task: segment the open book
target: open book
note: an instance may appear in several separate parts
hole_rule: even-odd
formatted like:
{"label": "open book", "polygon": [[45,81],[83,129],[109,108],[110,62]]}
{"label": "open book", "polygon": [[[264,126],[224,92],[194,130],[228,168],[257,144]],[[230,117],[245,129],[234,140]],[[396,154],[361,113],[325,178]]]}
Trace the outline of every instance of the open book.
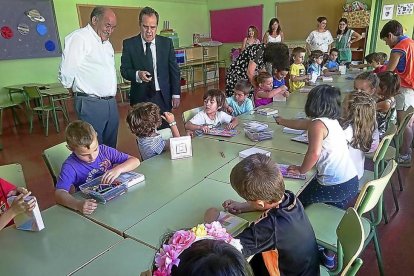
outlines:
{"label": "open book", "polygon": [[[44,225],[43,221],[37,201],[36,201],[36,205],[34,209],[32,211],[19,214],[14,218],[14,222],[16,226],[16,228],[20,230],[33,231],[40,231],[45,228]],[[15,200],[16,196],[11,196],[7,198],[7,200],[10,207],[11,203]],[[36,200],[36,198],[32,196],[28,196],[23,200],[28,201],[29,201],[34,198]]]}
{"label": "open book", "polygon": [[227,232],[233,236],[235,236],[243,231],[243,229],[247,227],[249,223],[248,221],[242,218],[232,214],[224,211],[220,211],[220,214],[218,220],[224,228],[226,228]]}
{"label": "open book", "polygon": [[125,193],[128,188],[136,184],[145,180],[144,175],[133,171],[129,172],[123,173],[110,184],[102,183],[102,176],[96,178],[86,183],[79,186],[82,193],[104,204],[116,197]]}
{"label": "open book", "polygon": [[287,169],[288,169],[289,165],[285,164],[278,164],[279,169],[283,177],[286,178],[300,179],[304,180],[306,179],[306,175],[305,174],[301,174],[297,175],[289,173]]}

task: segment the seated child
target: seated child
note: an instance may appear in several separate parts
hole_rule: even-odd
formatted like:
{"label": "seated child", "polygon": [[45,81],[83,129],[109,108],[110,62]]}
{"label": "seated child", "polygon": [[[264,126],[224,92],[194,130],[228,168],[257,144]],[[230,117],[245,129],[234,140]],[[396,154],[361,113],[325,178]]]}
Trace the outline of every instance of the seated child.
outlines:
{"label": "seated child", "polygon": [[397,94],[400,88],[400,77],[395,73],[388,71],[377,74],[379,81],[379,86],[376,92],[377,99],[376,106],[377,113],[376,119],[377,121],[379,134],[381,139],[383,137],[388,127],[387,122],[388,117],[391,121],[395,119],[395,114],[389,113],[394,111],[396,104],[394,96]]}
{"label": "seated child", "polygon": [[312,51],[309,57],[309,65],[307,70],[307,74],[311,76],[311,80],[314,75],[318,76],[317,77],[321,76],[322,68],[321,70],[321,65],[323,61],[324,55],[325,54],[321,51],[319,50],[315,50],[313,51]]}
{"label": "seated child", "polygon": [[309,80],[310,76],[306,74],[306,70],[304,65],[304,61],[306,50],[305,48],[301,47],[297,47],[292,50],[291,62],[290,71],[290,88],[292,92],[296,91],[305,86],[305,81]]}
{"label": "seated child", "polygon": [[266,105],[273,102],[273,97],[279,95],[284,97],[288,97],[289,93],[287,87],[284,85],[274,89],[273,86],[273,77],[267,72],[260,72],[255,78],[258,85],[254,92],[254,99],[256,107]]}
{"label": "seated child", "polygon": [[330,51],[329,58],[327,62],[325,64],[322,69],[324,75],[327,76],[336,75],[340,74],[339,71],[339,64],[337,61],[338,56],[339,54],[339,50],[336,48],[332,48]]}
{"label": "seated child", "polygon": [[[34,198],[28,201],[25,201],[25,198],[31,194],[26,188],[22,187],[17,187],[5,180],[0,177],[0,231],[5,227],[13,224],[13,219],[19,214],[33,210],[36,206],[36,202]],[[8,205],[7,198],[11,196],[17,196],[11,204],[11,206]]]}
{"label": "seated child", "polygon": [[387,71],[387,67],[384,64],[386,60],[386,53],[385,56],[385,60],[384,57],[384,53],[377,52],[379,53],[373,53],[369,55],[365,58],[370,67],[374,68],[373,69],[373,73],[378,73]]}
{"label": "seated child", "polygon": [[377,92],[375,91],[377,90],[379,85],[379,81],[378,77],[375,73],[371,72],[363,72],[356,77],[354,81],[354,89],[357,91],[362,91],[370,95],[372,95]]}
{"label": "seated child", "polygon": [[273,74],[273,89],[276,89],[282,87],[286,87],[287,90],[283,93],[275,96],[278,98],[287,98],[289,95],[288,88],[286,85],[285,79],[288,74],[290,69],[289,66],[287,59],[286,61],[277,61],[279,62],[273,64],[272,68]]}
{"label": "seated child", "polygon": [[226,112],[230,114],[235,117],[253,110],[253,105],[252,101],[248,97],[252,87],[250,83],[247,79],[241,79],[236,83],[233,96],[226,98]]}
{"label": "seated child", "polygon": [[210,224],[201,224],[190,229],[185,229],[179,230],[167,236],[162,245],[156,254],[153,262],[152,273],[148,271],[141,273],[141,276],[164,275],[178,276],[179,275],[193,276],[204,275],[228,275],[249,276],[253,275],[249,264],[242,254],[241,249],[240,241],[234,238],[223,228],[219,222],[215,221]]}
{"label": "seated child", "polygon": [[220,126],[223,124],[227,124],[226,129],[234,129],[238,124],[238,119],[230,115],[223,111],[220,111],[225,105],[226,98],[223,92],[217,89],[211,89],[206,92],[203,97],[204,103],[204,109],[198,113],[190,120],[185,124],[185,129],[191,131],[201,131],[204,133],[208,133],[210,130],[210,128],[215,128]]}
{"label": "seated child", "polygon": [[145,160],[162,153],[168,146],[168,145],[159,132],[157,132],[157,128],[160,127],[163,119],[169,124],[173,137],[181,137],[173,114],[165,111],[163,115],[160,114],[160,109],[156,104],[149,102],[135,104],[128,114],[126,120],[132,133],[137,136],[137,142],[139,151],[143,160]]}
{"label": "seated child", "polygon": [[85,214],[91,214],[97,207],[97,202],[93,199],[77,199],[70,194],[79,190],[79,186],[93,179],[102,175],[102,183],[112,183],[121,173],[130,171],[139,166],[140,162],[137,158],[126,154],[105,145],[99,145],[97,138],[97,134],[90,124],[81,120],[77,120],[70,123],[66,128],[65,135],[67,146],[73,153],[67,158],[63,164],[56,184],[55,197],[57,203]]}
{"label": "seated child", "polygon": [[376,150],[379,144],[379,134],[376,125],[376,119],[375,102],[373,98],[369,95],[367,93],[355,91],[356,92],[350,93],[346,96],[342,105],[343,107],[341,125],[344,130],[346,139],[348,143],[348,147],[351,159],[352,159],[358,174],[358,181],[362,178],[364,173],[365,159],[365,154]]}
{"label": "seated child", "polygon": [[[260,253],[277,250],[280,275],[319,275],[319,255],[314,232],[301,203],[291,191],[285,191],[283,178],[276,163],[272,161],[270,157],[262,154],[254,154],[244,159],[233,168],[230,175],[230,181],[233,188],[246,202],[242,203],[227,199],[222,206],[231,213],[238,213],[261,210],[265,212],[257,221],[251,224],[237,236],[243,247],[242,251],[245,257],[255,255],[251,262],[255,275],[266,275],[267,273],[264,263],[269,255]],[[217,220],[220,211],[211,207],[205,214],[205,222]]]}

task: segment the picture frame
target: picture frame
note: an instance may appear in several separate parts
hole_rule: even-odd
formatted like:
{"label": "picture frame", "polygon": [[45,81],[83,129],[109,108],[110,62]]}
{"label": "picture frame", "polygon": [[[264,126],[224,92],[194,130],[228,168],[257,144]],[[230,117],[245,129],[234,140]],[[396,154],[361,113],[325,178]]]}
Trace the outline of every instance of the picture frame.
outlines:
{"label": "picture frame", "polygon": [[191,136],[180,136],[182,137],[178,137],[170,138],[170,148],[171,158],[172,160],[192,157],[192,149]]}

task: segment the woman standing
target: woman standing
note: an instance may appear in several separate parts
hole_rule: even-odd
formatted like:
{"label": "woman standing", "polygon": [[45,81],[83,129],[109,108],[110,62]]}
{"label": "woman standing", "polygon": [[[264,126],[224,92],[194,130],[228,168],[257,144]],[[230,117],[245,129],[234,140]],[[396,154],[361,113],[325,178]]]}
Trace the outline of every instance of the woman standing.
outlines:
{"label": "woman standing", "polygon": [[335,46],[339,51],[338,61],[341,63],[342,62],[351,62],[352,58],[352,53],[350,47],[351,44],[362,39],[362,36],[358,33],[353,30],[348,28],[348,22],[346,18],[341,18],[339,21],[338,29],[337,31],[336,46]]}
{"label": "woman standing", "polygon": [[247,36],[244,38],[241,50],[243,51],[245,49],[249,46],[255,44],[260,44],[260,40],[256,37],[258,37],[258,30],[254,25],[250,25],[252,26],[249,26]]}
{"label": "woman standing", "polygon": [[307,43],[306,46],[308,53],[315,50],[320,50],[325,53],[329,53],[333,39],[333,38],[329,30],[326,29],[327,23],[327,18],[325,17],[319,17],[317,18],[318,24],[317,30],[312,31],[309,35],[306,40]]}
{"label": "woman standing", "polygon": [[269,25],[268,29],[264,35],[263,38],[263,43],[266,44],[270,42],[283,42],[284,40],[284,35],[281,29],[281,27],[278,19],[276,18],[272,18],[269,23]]}

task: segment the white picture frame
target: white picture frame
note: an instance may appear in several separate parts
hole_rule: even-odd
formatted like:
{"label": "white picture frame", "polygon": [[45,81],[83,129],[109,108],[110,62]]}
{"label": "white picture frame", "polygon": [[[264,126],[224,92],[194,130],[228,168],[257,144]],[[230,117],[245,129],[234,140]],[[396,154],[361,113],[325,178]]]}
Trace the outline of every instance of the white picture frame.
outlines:
{"label": "white picture frame", "polygon": [[191,136],[180,136],[182,137],[178,137],[170,138],[170,148],[171,158],[172,160],[186,158],[192,157],[192,149]]}
{"label": "white picture frame", "polygon": [[394,17],[393,16],[394,5],[384,5],[382,11],[382,18],[380,19],[385,20],[390,20]]}

